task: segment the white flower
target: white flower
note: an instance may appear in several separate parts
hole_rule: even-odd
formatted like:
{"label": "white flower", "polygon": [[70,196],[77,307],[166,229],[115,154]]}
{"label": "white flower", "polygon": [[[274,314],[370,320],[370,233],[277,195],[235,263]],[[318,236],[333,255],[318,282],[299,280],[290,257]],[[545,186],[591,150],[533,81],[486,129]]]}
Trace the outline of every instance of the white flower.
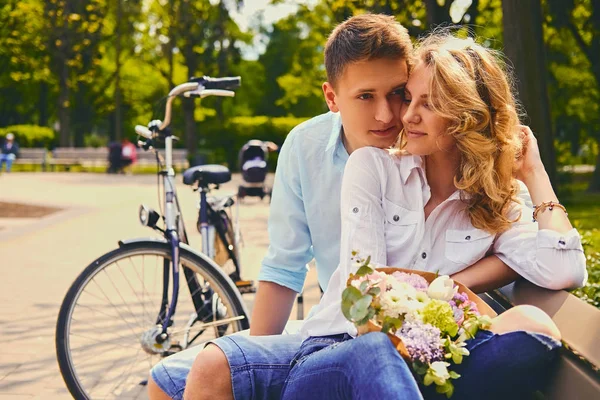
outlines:
{"label": "white flower", "polygon": [[447,368],[450,364],[446,362],[442,361],[434,361],[436,362],[431,363],[429,367],[433,372],[436,377],[443,379],[448,379],[451,377]]}
{"label": "white flower", "polygon": [[452,299],[458,288],[454,288],[454,281],[447,275],[441,275],[436,278],[429,286],[427,293],[430,298],[444,301],[448,301]]}
{"label": "white flower", "polygon": [[386,280],[386,286],[388,289],[380,295],[380,302],[384,315],[396,318],[403,315],[410,314],[415,314],[424,307],[424,303],[419,302],[417,299],[418,291],[408,283],[399,282],[393,278]]}

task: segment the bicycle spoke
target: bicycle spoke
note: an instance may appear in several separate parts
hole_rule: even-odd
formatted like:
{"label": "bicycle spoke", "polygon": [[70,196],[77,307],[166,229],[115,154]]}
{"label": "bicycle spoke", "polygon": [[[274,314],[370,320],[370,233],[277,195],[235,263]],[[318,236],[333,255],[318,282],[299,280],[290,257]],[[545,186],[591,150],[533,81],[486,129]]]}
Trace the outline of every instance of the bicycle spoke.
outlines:
{"label": "bicycle spoke", "polygon": [[[164,260],[171,262],[168,249],[151,251],[143,250],[107,260],[90,274],[70,303],[68,321],[65,325],[68,361],[73,379],[88,398],[139,398],[145,389],[140,383],[148,379],[148,372],[157,361],[164,357],[162,350],[155,354],[146,351],[145,346],[153,346],[152,335],[161,333],[155,322],[162,304]],[[228,332],[239,330],[244,323],[236,318],[240,315],[231,304],[231,297],[224,288],[210,280],[198,265],[183,256],[180,263],[180,290],[176,313],[169,324],[168,330],[170,346],[165,342],[165,350],[176,351],[183,346],[189,347],[212,340],[219,335],[211,328],[221,326],[219,334],[226,328]],[[227,311],[225,315],[212,315],[211,309],[212,299],[204,303],[206,308],[196,310],[194,300],[195,296],[204,296],[201,290],[209,288],[208,295],[221,299]],[[189,326],[191,316],[195,316],[197,312],[207,314],[206,318],[195,319]],[[173,283],[170,279],[167,296],[169,301],[172,295]],[[61,364],[61,372],[65,375],[65,370]],[[183,341],[186,332],[188,343]],[[141,340],[150,340],[145,345]]]}
{"label": "bicycle spoke", "polygon": [[[119,296],[123,302],[126,306],[129,311],[134,318],[134,320],[136,319],[135,315],[131,310],[127,303],[123,297],[120,291],[114,283],[107,271],[104,268],[104,272],[113,285],[114,288],[116,289]],[[140,328],[141,326],[143,330],[143,325],[144,324],[140,323]]]}
{"label": "bicycle spoke", "polygon": [[[115,262],[120,271],[122,276],[124,277],[127,282],[127,283],[136,297],[138,299],[142,305],[144,312],[144,316],[146,315],[145,312],[145,305],[140,297],[131,284],[129,280],[125,275],[121,267],[118,262]],[[143,282],[142,283],[142,294],[144,289]],[[150,322],[152,320],[151,316],[150,318]],[[144,322],[142,317],[142,324]],[[131,258],[130,261],[132,263]],[[134,270],[135,272],[135,268],[134,266]]]}

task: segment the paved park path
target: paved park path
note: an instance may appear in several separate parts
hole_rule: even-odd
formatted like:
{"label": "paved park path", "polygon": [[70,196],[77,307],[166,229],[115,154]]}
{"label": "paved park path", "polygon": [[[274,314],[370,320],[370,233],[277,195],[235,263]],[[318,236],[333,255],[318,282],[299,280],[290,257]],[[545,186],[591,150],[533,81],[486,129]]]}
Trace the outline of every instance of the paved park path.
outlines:
{"label": "paved park path", "polygon": [[[0,399],[70,399],[69,394],[60,375],[55,355],[54,336],[57,314],[66,291],[80,271],[97,257],[115,248],[119,239],[152,236],[153,232],[139,224],[137,214],[141,202],[158,209],[156,177],[152,175],[135,176],[71,173],[5,173],[0,176],[0,202],[17,203],[56,207],[62,210],[41,218],[0,218]],[[246,198],[240,208],[240,221],[245,244],[242,254],[245,279],[255,279],[263,256],[268,245],[267,229],[268,203],[257,198]],[[195,228],[198,195],[182,184],[178,175],[178,191],[192,247],[200,249],[200,237]],[[314,269],[310,271],[305,294],[305,311],[319,299]],[[235,192],[241,177],[234,175],[233,181],[223,186],[219,193]],[[252,307],[253,295],[244,295],[248,307]],[[296,315],[293,309],[292,318]]]}

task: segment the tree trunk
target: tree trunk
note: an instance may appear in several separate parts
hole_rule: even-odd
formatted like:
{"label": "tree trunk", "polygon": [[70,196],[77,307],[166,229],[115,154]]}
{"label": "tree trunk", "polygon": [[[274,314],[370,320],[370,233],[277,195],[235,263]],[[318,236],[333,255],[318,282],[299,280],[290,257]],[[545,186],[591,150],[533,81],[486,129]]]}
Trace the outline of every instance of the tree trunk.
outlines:
{"label": "tree trunk", "polygon": [[115,140],[120,141],[122,137],[122,94],[120,84],[120,77],[121,63],[120,59],[121,51],[121,42],[122,36],[121,32],[122,8],[121,0],[117,0],[116,25],[116,58],[115,85],[114,97],[115,107]]}
{"label": "tree trunk", "polygon": [[71,147],[70,122],[70,118],[69,101],[70,93],[68,85],[68,76],[69,72],[66,60],[61,67],[59,78],[59,85],[58,108],[59,130],[59,142],[61,147]]}
{"label": "tree trunk", "polygon": [[426,12],[426,20],[428,28],[432,29],[441,24],[452,23],[449,12],[450,6],[452,3],[452,1],[446,0],[442,6],[438,4],[437,0],[425,0]]}
{"label": "tree trunk", "polygon": [[552,183],[557,188],[555,158],[549,100],[547,90],[547,75],[545,51],[543,38],[541,5],[539,1],[502,0],[502,4],[505,53],[513,63],[518,87],[519,96],[530,120],[523,122],[528,124],[536,135],[540,149],[541,157]]}
{"label": "tree trunk", "polygon": [[185,124],[185,142],[189,157],[192,157],[196,154],[198,141],[196,135],[196,123],[194,115],[195,107],[195,99],[183,99],[184,122]]}
{"label": "tree trunk", "polygon": [[38,103],[39,116],[38,117],[38,126],[48,126],[48,97],[49,91],[48,84],[44,81],[40,82],[40,87]]}

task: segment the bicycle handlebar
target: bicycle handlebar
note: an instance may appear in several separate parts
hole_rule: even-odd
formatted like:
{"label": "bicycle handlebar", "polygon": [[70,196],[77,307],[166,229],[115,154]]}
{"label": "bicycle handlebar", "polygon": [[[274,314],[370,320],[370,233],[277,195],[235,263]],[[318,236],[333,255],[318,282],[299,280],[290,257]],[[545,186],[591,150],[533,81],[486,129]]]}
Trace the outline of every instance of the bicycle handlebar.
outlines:
{"label": "bicycle handlebar", "polygon": [[149,129],[141,125],[136,125],[135,128],[135,132],[139,135],[144,137],[148,139],[152,139],[153,134],[152,133]]}
{"label": "bicycle handlebar", "polygon": [[[165,108],[165,114],[164,121],[160,123],[158,130],[162,131],[169,126],[171,118],[171,104],[174,98],[182,94],[186,97],[199,97],[203,98],[209,96],[223,96],[232,97],[236,94],[232,90],[240,87],[241,83],[241,76],[233,77],[213,78],[206,76],[199,78],[190,77],[190,81],[179,85],[172,89],[169,93]],[[138,135],[151,139],[153,135],[152,130],[140,125],[136,125],[135,130]]]}
{"label": "bicycle handlebar", "polygon": [[210,96],[234,97],[236,93],[230,90],[208,89],[203,90],[189,91],[183,93],[184,97],[198,97],[202,98]]}
{"label": "bicycle handlebar", "polygon": [[231,77],[213,78],[206,76],[200,78],[196,78],[192,77],[189,82],[195,82],[202,86],[206,89],[215,89],[230,90],[239,88],[241,85],[241,76]]}

